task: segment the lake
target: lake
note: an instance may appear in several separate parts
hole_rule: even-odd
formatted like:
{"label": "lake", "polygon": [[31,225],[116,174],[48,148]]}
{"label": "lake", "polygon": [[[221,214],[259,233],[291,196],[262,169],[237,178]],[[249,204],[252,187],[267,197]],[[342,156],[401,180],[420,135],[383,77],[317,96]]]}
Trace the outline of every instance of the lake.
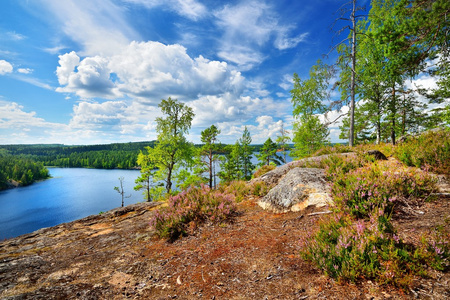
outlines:
{"label": "lake", "polygon": [[[41,228],[53,226],[110,210],[121,206],[121,195],[114,190],[114,186],[119,186],[119,177],[124,176],[124,192],[131,197],[124,200],[126,205],[142,202],[144,198],[141,191],[134,191],[135,180],[141,173],[137,170],[122,170],[116,169],[112,170],[98,169],[68,168],[48,168],[52,178],[24,187],[0,191],[0,240],[13,237],[32,232]],[[253,156],[252,161],[256,166],[258,160]],[[288,155],[287,162],[292,161]],[[217,166],[216,173],[221,169]]]}
{"label": "lake", "polygon": [[120,186],[118,178],[124,176],[124,191],[131,197],[124,200],[126,205],[144,201],[141,191],[134,191],[135,180],[141,173],[137,170],[114,170],[71,168],[48,168],[53,178],[33,184],[29,186],[12,189],[0,192],[0,240],[32,232],[41,228],[53,226],[110,210],[121,206],[121,195],[114,190],[114,186]]}

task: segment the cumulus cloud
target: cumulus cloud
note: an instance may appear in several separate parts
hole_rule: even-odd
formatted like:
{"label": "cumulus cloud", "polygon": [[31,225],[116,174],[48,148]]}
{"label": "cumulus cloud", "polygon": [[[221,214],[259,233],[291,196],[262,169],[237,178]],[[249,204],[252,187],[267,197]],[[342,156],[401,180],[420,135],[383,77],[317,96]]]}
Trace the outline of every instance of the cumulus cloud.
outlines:
{"label": "cumulus cloud", "polygon": [[74,93],[83,98],[92,98],[96,97],[111,98],[121,97],[110,78],[110,74],[112,73],[108,66],[108,59],[98,56],[85,58],[81,61],[77,54],[73,50],[72,52],[59,56],[59,65],[56,71],[59,83],[65,86],[55,89],[59,92]]}
{"label": "cumulus cloud", "polygon": [[218,126],[222,134],[221,142],[229,143],[233,143],[241,137],[245,127],[248,129],[251,135],[253,145],[254,144],[262,144],[270,137],[274,142],[279,134],[282,127],[287,128],[284,124],[287,124],[280,119],[275,121],[272,116],[264,115],[256,118],[255,125],[251,125],[234,124],[227,122],[219,123]]}
{"label": "cumulus cloud", "polygon": [[62,86],[56,90],[60,92],[74,93],[83,98],[103,97],[111,99],[121,97],[125,94],[131,97],[138,97],[154,103],[159,103],[160,99],[170,96],[177,97],[182,97],[186,100],[194,99],[202,95],[214,95],[228,93],[241,94],[244,80],[240,72],[230,69],[226,62],[211,61],[201,56],[193,59],[186,53],[186,49],[179,45],[164,45],[158,42],[133,42],[116,55],[107,57],[95,56],[81,59],[74,51],[60,56],[59,65],[56,72],[59,82]]}
{"label": "cumulus cloud", "polygon": [[0,75],[5,75],[3,74],[11,73],[13,70],[13,66],[8,62],[4,60],[0,60]]}

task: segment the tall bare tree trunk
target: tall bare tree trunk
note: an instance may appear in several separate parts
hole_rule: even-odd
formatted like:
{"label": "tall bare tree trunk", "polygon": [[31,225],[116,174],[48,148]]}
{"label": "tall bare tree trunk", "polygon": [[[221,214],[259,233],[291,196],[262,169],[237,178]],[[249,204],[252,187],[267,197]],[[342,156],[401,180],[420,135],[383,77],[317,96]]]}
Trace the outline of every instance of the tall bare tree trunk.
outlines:
{"label": "tall bare tree trunk", "polygon": [[354,146],[354,127],[355,119],[354,121],[355,103],[355,77],[356,69],[355,71],[356,65],[356,20],[355,16],[356,6],[356,0],[352,1],[353,6],[351,15],[352,29],[352,51],[351,56],[352,56],[351,79],[351,91],[350,114],[350,118],[349,141],[349,146],[352,147]]}

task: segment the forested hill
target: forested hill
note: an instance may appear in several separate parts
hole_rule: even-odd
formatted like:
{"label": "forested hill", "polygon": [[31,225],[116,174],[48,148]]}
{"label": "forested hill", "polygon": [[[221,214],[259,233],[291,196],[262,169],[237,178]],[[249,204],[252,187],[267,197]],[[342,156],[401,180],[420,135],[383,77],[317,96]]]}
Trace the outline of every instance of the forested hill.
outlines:
{"label": "forested hill", "polygon": [[42,163],[47,166],[72,167],[79,167],[102,168],[107,169],[120,168],[127,169],[136,167],[137,154],[147,146],[154,146],[154,141],[150,142],[140,142],[120,143],[97,145],[87,145],[79,146],[55,144],[14,145],[0,145],[0,154],[26,158]]}

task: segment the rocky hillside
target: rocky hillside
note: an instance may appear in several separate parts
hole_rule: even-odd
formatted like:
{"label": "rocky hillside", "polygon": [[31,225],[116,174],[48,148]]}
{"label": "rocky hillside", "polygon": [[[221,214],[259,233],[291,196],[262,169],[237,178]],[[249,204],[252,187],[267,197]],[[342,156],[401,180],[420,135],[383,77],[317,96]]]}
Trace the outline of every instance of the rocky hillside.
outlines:
{"label": "rocky hillside", "polygon": [[[450,275],[446,272],[430,271],[430,277],[417,279],[413,288],[407,291],[366,281],[355,284],[338,283],[324,275],[300,257],[299,239],[317,228],[318,219],[328,217],[325,207],[302,205],[302,210],[290,208],[301,202],[290,203],[286,194],[296,194],[297,199],[310,199],[308,195],[323,192],[319,188],[327,189],[318,175],[321,171],[316,169],[296,172],[305,172],[317,182],[308,187],[308,182],[296,181],[301,175],[285,175],[296,167],[289,166],[274,180],[275,186],[264,199],[251,195],[238,204],[238,212],[232,222],[215,226],[208,224],[199,228],[192,228],[189,236],[179,239],[172,243],[156,238],[148,225],[148,220],[158,204],[146,203],[133,205],[39,231],[0,242],[0,299],[238,299],[445,299],[450,297]],[[419,203],[411,211],[394,220],[403,240],[415,240],[420,234],[437,226],[449,226],[450,217],[449,186],[446,178],[441,178],[439,185],[442,195],[436,201]],[[296,191],[280,186],[290,181],[297,187]],[[275,203],[276,209],[263,210],[264,203]],[[262,179],[269,180],[270,174]]]}

